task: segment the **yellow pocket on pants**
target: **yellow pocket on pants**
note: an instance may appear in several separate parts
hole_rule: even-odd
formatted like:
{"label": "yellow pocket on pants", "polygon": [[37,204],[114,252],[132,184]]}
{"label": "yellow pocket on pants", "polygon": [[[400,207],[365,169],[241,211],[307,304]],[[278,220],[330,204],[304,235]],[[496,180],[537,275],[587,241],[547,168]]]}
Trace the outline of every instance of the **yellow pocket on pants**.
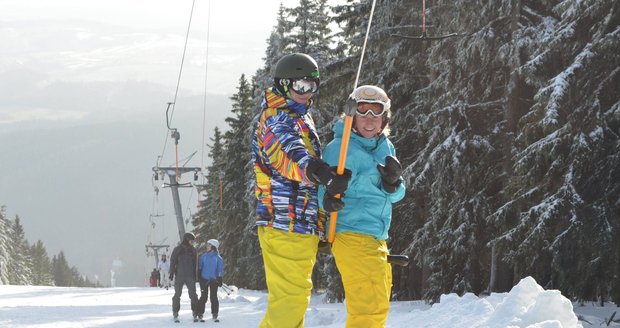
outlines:
{"label": "yellow pocket on pants", "polygon": [[357,328],[384,327],[387,319],[392,283],[391,265],[387,261],[388,250],[385,241],[378,241],[373,236],[349,232],[336,234],[332,247],[332,251],[345,288],[345,299],[348,317],[346,327]]}
{"label": "yellow pocket on pants", "polygon": [[261,226],[257,229],[264,262],[268,295],[267,311],[259,327],[264,328],[292,328],[303,327],[305,313],[309,303],[312,286],[311,274],[315,263],[318,244],[318,236],[294,233]]}

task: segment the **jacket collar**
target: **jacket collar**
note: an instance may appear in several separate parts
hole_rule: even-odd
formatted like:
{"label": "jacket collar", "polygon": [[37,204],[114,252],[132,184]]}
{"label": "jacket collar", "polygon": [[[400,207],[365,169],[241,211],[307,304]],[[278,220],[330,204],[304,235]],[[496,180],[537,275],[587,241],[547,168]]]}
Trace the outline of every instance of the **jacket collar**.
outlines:
{"label": "jacket collar", "polygon": [[273,87],[268,89],[264,92],[262,101],[261,106],[263,108],[277,108],[281,110],[301,116],[307,113],[311,106],[312,102],[311,100],[308,104],[301,104],[294,101],[283,96],[279,92],[276,88]]}

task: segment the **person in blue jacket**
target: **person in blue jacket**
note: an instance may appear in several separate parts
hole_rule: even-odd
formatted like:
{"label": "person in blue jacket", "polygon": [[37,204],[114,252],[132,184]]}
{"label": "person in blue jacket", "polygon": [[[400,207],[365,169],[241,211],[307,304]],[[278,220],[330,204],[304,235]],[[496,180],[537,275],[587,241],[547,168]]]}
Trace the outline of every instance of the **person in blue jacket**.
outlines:
{"label": "person in blue jacket", "polygon": [[207,300],[210,292],[211,312],[213,320],[218,321],[219,303],[217,296],[218,287],[222,286],[223,282],[224,267],[223,260],[219,253],[219,241],[215,239],[211,239],[207,241],[207,251],[200,256],[198,263],[198,273],[201,295],[198,301],[197,311],[199,320],[203,322],[203,317]]}
{"label": "person in blue jacket", "polygon": [[[387,319],[392,282],[391,265],[386,261],[389,253],[386,243],[392,216],[392,204],[402,199],[406,193],[402,177],[402,167],[396,157],[395,148],[388,138],[390,113],[390,100],[383,89],[370,85],[364,85],[355,89],[351,96],[355,110],[345,165],[352,175],[348,188],[340,200],[323,187],[319,188],[319,205],[327,212],[338,211],[335,236],[331,250],[344,284],[347,313],[346,327],[384,327]],[[334,127],[334,139],[326,147],[323,153],[323,160],[331,165],[337,165],[341,146],[344,126],[343,120],[338,120]]]}

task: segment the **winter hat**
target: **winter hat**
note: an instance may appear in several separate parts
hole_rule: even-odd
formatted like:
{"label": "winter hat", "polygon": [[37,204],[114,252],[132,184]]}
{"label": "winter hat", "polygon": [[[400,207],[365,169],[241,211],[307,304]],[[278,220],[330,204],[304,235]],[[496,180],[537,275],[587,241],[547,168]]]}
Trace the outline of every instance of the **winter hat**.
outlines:
{"label": "winter hat", "polygon": [[219,241],[215,239],[211,239],[207,241],[207,244],[211,245],[217,249],[219,249]]}

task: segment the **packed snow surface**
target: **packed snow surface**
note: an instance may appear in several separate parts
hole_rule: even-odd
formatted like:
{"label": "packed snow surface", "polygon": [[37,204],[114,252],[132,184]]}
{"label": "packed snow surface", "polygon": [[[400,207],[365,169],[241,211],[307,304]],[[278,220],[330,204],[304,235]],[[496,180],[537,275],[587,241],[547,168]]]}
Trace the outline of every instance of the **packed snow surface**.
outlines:
{"label": "packed snow surface", "polygon": [[[152,288],[78,288],[0,285],[0,327],[34,327],[38,328],[57,327],[168,327],[172,326],[171,305],[172,289]],[[584,316],[592,325],[578,321],[571,302],[557,290],[543,290],[532,277],[523,278],[509,293],[495,293],[485,297],[478,297],[472,294],[460,296],[453,294],[443,295],[438,303],[431,305],[421,301],[396,301],[392,303],[386,327],[451,327],[478,327],[501,328],[515,327],[532,328],[586,327],[597,326],[617,308],[613,307],[598,307],[608,312],[594,311],[594,305],[575,308],[589,314]],[[257,327],[263,316],[267,303],[267,292],[232,288],[230,295],[220,289],[220,320],[219,327]],[[305,320],[305,327],[344,327],[346,316],[345,304],[324,304],[322,295],[313,295]],[[193,325],[187,293],[184,289],[182,300],[179,326]],[[205,316],[209,319],[209,302]],[[208,319],[206,325],[217,325]]]}

